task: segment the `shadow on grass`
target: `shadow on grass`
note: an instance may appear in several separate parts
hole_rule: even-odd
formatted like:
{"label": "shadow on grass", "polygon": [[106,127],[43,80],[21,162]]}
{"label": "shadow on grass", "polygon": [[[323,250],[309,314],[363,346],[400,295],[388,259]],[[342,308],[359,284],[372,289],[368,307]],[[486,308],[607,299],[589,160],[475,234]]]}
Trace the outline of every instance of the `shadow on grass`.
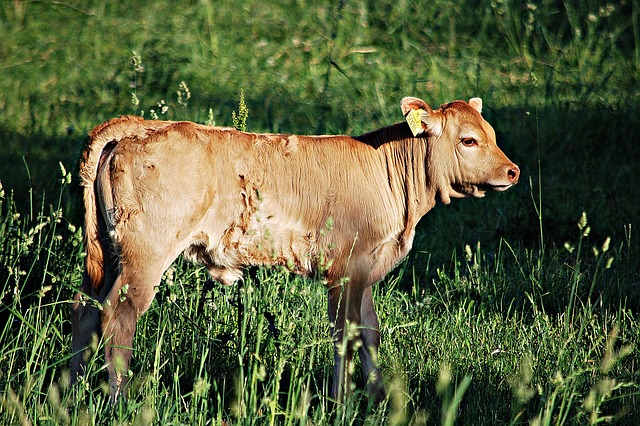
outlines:
{"label": "shadow on grass", "polygon": [[87,136],[69,128],[66,135],[53,136],[36,133],[26,135],[16,133],[0,125],[0,139],[2,146],[0,153],[0,181],[6,193],[14,192],[12,198],[18,212],[22,214],[37,214],[42,204],[47,205],[57,204],[60,193],[62,173],[60,167],[60,163],[73,174],[72,184],[68,186],[63,196],[63,208],[64,216],[72,223],[80,225],[82,218],[81,192],[78,183],[78,166],[81,153]]}
{"label": "shadow on grass", "polygon": [[[640,159],[640,124],[638,107],[620,110],[594,109],[579,110],[569,105],[565,108],[551,107],[537,110],[524,107],[499,110],[486,109],[484,115],[497,131],[499,145],[511,159],[521,166],[522,172],[520,183],[508,192],[488,194],[484,199],[455,200],[448,206],[439,205],[420,222],[408,264],[418,272],[429,270],[428,280],[434,278],[438,267],[451,269],[454,250],[462,260],[465,244],[475,248],[479,243],[487,257],[496,256],[502,239],[518,249],[540,252],[542,239],[547,251],[552,247],[561,247],[566,242],[575,242],[577,235],[576,223],[583,211],[587,213],[592,231],[587,240],[589,245],[600,245],[610,235],[613,248],[632,242],[625,254],[627,272],[632,273],[639,250],[630,230],[637,227],[640,216],[640,176],[637,172],[637,164]],[[65,135],[49,136],[39,133],[21,135],[0,126],[0,138],[3,147],[0,153],[0,178],[6,191],[14,191],[13,198],[19,212],[38,210],[44,197],[44,206],[56,203],[59,195],[60,162],[73,173],[73,182],[64,192],[62,205],[65,218],[75,225],[82,225],[82,205],[77,168],[86,135],[69,129]],[[295,110],[310,111],[307,104],[287,106],[268,105],[266,110],[285,109],[288,117],[296,117]],[[272,113],[263,109],[255,114],[268,121]],[[255,94],[246,102],[258,106],[261,94]],[[403,287],[412,284],[408,278]]]}
{"label": "shadow on grass", "polygon": [[[579,235],[576,224],[583,211],[587,213],[591,230],[585,241],[586,247],[600,246],[609,235],[618,256],[594,293],[601,303],[614,310],[623,304],[637,312],[640,308],[640,272],[636,260],[640,251],[631,230],[640,224],[640,174],[636,173],[640,156],[640,124],[638,108],[581,110],[552,107],[537,110],[524,108],[498,110],[487,109],[484,114],[497,131],[500,146],[511,159],[520,165],[522,172],[520,183],[508,192],[488,194],[484,199],[455,200],[448,206],[439,205],[419,223],[413,249],[405,266],[416,271],[423,288],[433,291],[432,280],[442,282],[437,271],[452,278],[459,264],[465,269],[464,248],[467,244],[474,252],[481,246],[483,268],[489,277],[497,261],[510,270],[502,275],[503,281],[495,284],[493,294],[480,289],[448,289],[451,298],[476,298],[498,310],[508,306],[518,307],[527,303],[527,294],[539,294],[541,303],[551,312],[562,312],[568,303],[567,284],[563,277],[549,277],[557,286],[535,288],[536,282],[526,283],[527,275],[515,270],[522,267],[502,239],[522,258],[540,256],[542,241],[547,258],[542,258],[542,271],[571,268],[573,258],[561,249],[565,242],[575,243]],[[75,225],[82,225],[82,205],[77,166],[87,136],[69,129],[66,135],[48,136],[41,134],[20,135],[0,126],[0,178],[7,193],[12,190],[17,212],[48,212],[50,205],[56,205],[60,190],[60,162],[73,173],[73,182],[64,191],[62,205],[65,218]],[[409,290],[415,278],[406,273],[400,287]],[[285,108],[291,117],[296,109],[309,110],[302,104]],[[35,292],[42,279],[35,274],[35,281],[26,283]],[[247,101],[255,106],[259,101],[259,95]],[[528,263],[523,268],[531,270],[541,266]],[[580,298],[588,296],[583,289]],[[587,275],[594,271],[584,268]]]}
{"label": "shadow on grass", "polygon": [[[640,308],[640,270],[636,260],[640,252],[633,229],[640,225],[640,176],[637,172],[640,150],[637,140],[640,135],[639,110],[635,108],[621,110],[595,109],[579,111],[555,108],[533,110],[521,109],[486,111],[485,116],[498,132],[498,143],[506,154],[521,167],[522,173],[519,184],[505,193],[488,194],[484,199],[453,200],[450,206],[439,205],[421,220],[407,265],[416,271],[425,273],[423,285],[432,290],[434,279],[439,281],[438,270],[453,279],[456,268],[466,270],[465,244],[475,253],[481,251],[480,261],[488,276],[496,271],[496,264],[511,270],[502,276],[503,281],[495,283],[498,294],[489,295],[481,289],[459,290],[461,297],[477,297],[481,302],[493,297],[503,300],[495,307],[527,304],[527,296],[522,290],[527,288],[530,294],[537,294],[550,313],[563,311],[567,304],[571,275],[576,258],[563,247],[566,242],[575,247],[581,235],[577,225],[583,211],[587,214],[590,233],[585,237],[582,262],[588,265],[595,262],[592,246],[600,250],[606,238],[610,237],[615,256],[612,266],[602,277],[594,292],[592,301],[599,297],[601,302],[614,311],[623,305],[637,312]],[[586,266],[581,277],[588,281],[593,278],[594,269]],[[529,279],[529,273],[538,273],[539,283]],[[547,271],[567,271],[563,276],[547,274]],[[401,287],[408,288],[413,284],[408,276]],[[589,287],[579,295],[585,301]],[[510,246],[520,259],[513,257]]]}

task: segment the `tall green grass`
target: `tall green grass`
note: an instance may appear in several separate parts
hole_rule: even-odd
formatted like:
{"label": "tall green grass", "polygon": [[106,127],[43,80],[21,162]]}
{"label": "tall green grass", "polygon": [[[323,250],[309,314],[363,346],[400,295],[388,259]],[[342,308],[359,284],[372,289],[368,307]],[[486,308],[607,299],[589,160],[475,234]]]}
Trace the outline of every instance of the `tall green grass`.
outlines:
{"label": "tall green grass", "polygon": [[[0,424],[211,424],[594,424],[608,422],[636,425],[640,412],[638,360],[640,292],[639,247],[634,236],[640,214],[640,184],[637,174],[639,39],[637,1],[447,2],[441,1],[201,2],[120,5],[116,2],[3,2],[0,7],[0,181],[4,186],[0,198]],[[455,99],[481,95],[486,106],[484,114],[496,129],[500,146],[524,171],[520,184],[510,192],[436,207],[419,225],[412,254],[373,291],[382,326],[381,363],[390,398],[380,407],[372,407],[358,387],[349,400],[334,407],[328,399],[333,354],[322,285],[274,270],[248,271],[242,288],[210,284],[203,269],[178,261],[165,274],[152,307],[138,323],[129,396],[112,407],[108,402],[100,340],[82,383],[69,387],[70,303],[82,275],[81,196],[74,174],[86,132],[95,124],[119,114],[235,125],[244,120],[248,130],[296,133],[359,133],[401,120],[397,102],[406,95],[420,96],[433,106]],[[241,89],[250,114],[233,115]]]}
{"label": "tall green grass", "polygon": [[[248,274],[238,296],[236,288],[209,283],[205,270],[179,261],[166,272],[150,311],[139,321],[129,396],[114,406],[109,405],[100,340],[94,343],[97,352],[89,362],[86,377],[70,388],[67,367],[69,356],[69,306],[74,289],[81,278],[82,251],[77,227],[65,222],[60,210],[41,207],[37,214],[20,215],[6,195],[2,199],[2,265],[9,273],[4,275],[0,357],[1,416],[7,423],[36,424],[93,424],[116,418],[117,422],[203,424],[213,421],[243,424],[277,424],[445,423],[514,423],[553,424],[574,422],[594,424],[611,420],[631,421],[638,415],[639,391],[637,365],[638,317],[620,298],[617,307],[607,301],[605,293],[594,297],[594,292],[629,276],[618,270],[632,239],[617,246],[606,240],[603,246],[588,247],[586,216],[576,224],[576,243],[550,249],[542,260],[539,253],[515,248],[504,242],[497,254],[486,253],[479,243],[453,258],[451,269],[436,268],[437,279],[424,286],[419,283],[430,271],[410,270],[406,264],[377,287],[374,294],[382,325],[381,361],[390,397],[381,407],[373,407],[359,389],[346,403],[332,407],[329,400],[332,348],[326,317],[325,292],[321,285],[277,270],[257,270]],[[544,301],[550,290],[559,301],[555,313]],[[401,290],[401,281],[414,281],[410,291]],[[61,189],[69,183],[70,175],[63,170]],[[539,261],[545,271],[546,282],[540,282]],[[238,323],[238,308],[243,309],[242,322]]]}

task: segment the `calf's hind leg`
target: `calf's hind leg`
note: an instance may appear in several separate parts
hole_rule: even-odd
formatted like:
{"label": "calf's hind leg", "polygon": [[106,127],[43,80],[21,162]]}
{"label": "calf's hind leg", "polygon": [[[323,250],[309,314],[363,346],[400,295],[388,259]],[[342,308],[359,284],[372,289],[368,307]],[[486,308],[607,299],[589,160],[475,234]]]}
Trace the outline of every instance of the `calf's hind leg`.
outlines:
{"label": "calf's hind leg", "polygon": [[75,295],[73,304],[71,308],[72,330],[72,339],[71,343],[72,355],[70,366],[70,375],[71,383],[75,383],[79,377],[84,375],[86,367],[86,361],[89,355],[87,351],[93,335],[100,333],[100,313],[98,308],[94,306],[92,301],[86,299],[87,297],[98,300],[98,296],[91,286],[89,277],[84,273],[83,282],[79,292]]}
{"label": "calf's hind leg", "polygon": [[74,302],[71,308],[72,330],[72,356],[70,366],[70,375],[71,383],[75,383],[79,377],[86,373],[86,362],[90,354],[89,347],[94,335],[99,338],[101,334],[101,313],[96,303],[102,304],[112,286],[117,274],[117,259],[114,255],[105,259],[105,267],[103,273],[104,282],[100,288],[94,288],[92,281],[85,270],[81,287],[74,298]]}
{"label": "calf's hind leg", "polygon": [[105,350],[105,359],[109,375],[110,394],[112,401],[116,400],[126,387],[128,380],[129,365],[132,353],[135,329],[138,318],[147,311],[152,302],[155,295],[154,287],[158,285],[164,270],[164,266],[149,264],[141,266],[135,270],[123,261],[121,270],[103,304],[102,331],[106,343]]}

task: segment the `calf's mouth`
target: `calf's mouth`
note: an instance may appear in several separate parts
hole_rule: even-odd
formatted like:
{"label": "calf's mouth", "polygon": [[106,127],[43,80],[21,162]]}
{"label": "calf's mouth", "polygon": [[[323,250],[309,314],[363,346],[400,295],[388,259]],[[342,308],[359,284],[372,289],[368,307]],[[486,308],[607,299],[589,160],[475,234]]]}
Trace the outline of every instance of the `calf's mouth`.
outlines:
{"label": "calf's mouth", "polygon": [[505,191],[515,185],[515,183],[501,184],[481,183],[483,184],[453,184],[452,189],[457,192],[465,195],[480,198],[484,197],[487,191],[491,191],[491,190],[499,192]]}

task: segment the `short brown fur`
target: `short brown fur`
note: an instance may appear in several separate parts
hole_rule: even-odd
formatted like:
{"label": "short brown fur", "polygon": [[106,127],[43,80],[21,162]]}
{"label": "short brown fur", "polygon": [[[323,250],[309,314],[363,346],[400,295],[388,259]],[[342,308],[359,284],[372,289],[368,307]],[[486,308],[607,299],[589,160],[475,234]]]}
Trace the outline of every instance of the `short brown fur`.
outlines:
{"label": "short brown fur", "polygon": [[[117,398],[125,385],[136,321],[150,306],[162,275],[179,254],[205,265],[213,278],[227,285],[242,278],[242,268],[252,265],[283,265],[298,274],[319,277],[328,288],[329,316],[335,341],[333,397],[339,400],[349,385],[349,369],[343,366],[352,360],[355,341],[348,341],[346,355],[336,349],[344,341],[346,323],[359,325],[360,355],[368,390],[377,401],[384,397],[384,388],[376,357],[380,339],[378,319],[371,296],[371,285],[379,281],[410,251],[417,223],[439,200],[448,204],[451,197],[482,196],[487,189],[505,190],[517,182],[520,170],[498,149],[492,127],[480,116],[481,100],[457,101],[433,110],[418,98],[405,98],[400,105],[405,116],[416,109],[422,112],[421,127],[415,137],[404,122],[357,137],[254,134],[184,122],[154,121],[133,117],[116,118],[93,129],[80,171],[84,188],[86,272],[73,308],[72,379],[85,372],[83,356],[94,332],[107,340],[106,354],[112,398]],[[86,296],[96,299],[103,307],[101,314],[86,301]]]}

